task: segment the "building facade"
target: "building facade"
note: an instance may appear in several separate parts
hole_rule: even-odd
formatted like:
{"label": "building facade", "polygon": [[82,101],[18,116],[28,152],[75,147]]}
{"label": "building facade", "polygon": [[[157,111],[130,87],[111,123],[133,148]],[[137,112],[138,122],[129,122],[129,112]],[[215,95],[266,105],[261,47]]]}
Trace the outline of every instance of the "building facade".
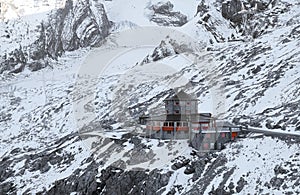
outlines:
{"label": "building facade", "polygon": [[189,140],[192,147],[199,150],[204,150],[221,149],[226,142],[234,140],[238,135],[241,129],[228,123],[224,126],[224,124],[218,123],[216,119],[212,117],[212,113],[198,113],[198,100],[182,91],[180,92],[164,100],[165,106],[165,113],[158,116],[144,116],[140,118],[146,126],[145,135],[150,138],[163,139],[185,139]]}

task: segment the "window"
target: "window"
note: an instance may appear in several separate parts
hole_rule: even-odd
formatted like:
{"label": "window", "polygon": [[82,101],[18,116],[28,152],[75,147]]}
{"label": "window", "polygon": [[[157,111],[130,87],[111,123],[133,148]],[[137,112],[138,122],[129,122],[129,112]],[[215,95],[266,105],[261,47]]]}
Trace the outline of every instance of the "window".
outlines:
{"label": "window", "polygon": [[175,105],[179,105],[180,104],[179,101],[175,101],[174,104]]}
{"label": "window", "polygon": [[208,143],[204,143],[203,146],[204,149],[208,150],[209,148],[209,144]]}
{"label": "window", "polygon": [[175,113],[178,114],[180,113],[179,110],[175,110]]}
{"label": "window", "polygon": [[174,106],[174,110],[180,110],[180,107],[178,106]]}
{"label": "window", "polygon": [[209,127],[208,123],[202,123],[201,126],[201,130],[208,130],[209,128]]}

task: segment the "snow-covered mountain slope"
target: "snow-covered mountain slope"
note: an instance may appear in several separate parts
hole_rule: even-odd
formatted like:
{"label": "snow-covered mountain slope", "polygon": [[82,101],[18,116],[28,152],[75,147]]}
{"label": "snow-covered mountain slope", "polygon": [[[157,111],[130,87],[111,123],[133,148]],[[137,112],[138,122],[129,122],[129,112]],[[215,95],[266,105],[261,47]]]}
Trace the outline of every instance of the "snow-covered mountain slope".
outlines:
{"label": "snow-covered mountain slope", "polygon": [[[138,1],[132,0],[126,1],[126,5],[120,0],[116,0],[114,1],[107,1],[104,3],[110,19],[116,23],[121,23],[127,21],[135,24],[139,26],[151,26],[156,25],[156,21],[160,19],[160,21],[166,21],[165,25],[166,24],[172,26],[172,21],[176,21],[175,17],[172,18],[172,16],[179,16],[179,15],[186,16],[186,20],[191,20],[196,12],[196,7],[197,9],[198,2],[193,0],[189,0],[184,2],[178,0],[174,1],[161,0],[163,1],[155,0]],[[158,10],[159,6],[162,9]],[[156,14],[161,15],[156,17]],[[167,22],[168,19],[170,23]],[[156,18],[157,20],[153,19]]]}
{"label": "snow-covered mountain slope", "polygon": [[[206,75],[202,76],[203,70],[201,69],[204,65],[197,64],[200,67],[198,72],[194,72],[194,75],[186,75],[186,78],[190,78],[191,86],[193,92],[198,94],[200,102],[206,103],[207,96],[215,96],[211,88],[217,83],[222,87],[225,98],[221,98],[221,102],[214,102],[224,104],[223,112],[224,117],[239,123],[272,128],[280,128],[285,129],[288,123],[299,127],[298,98],[298,94],[299,88],[297,84],[299,68],[299,37],[296,35],[299,27],[299,4],[292,5],[282,2],[267,12],[267,16],[271,12],[278,21],[265,33],[254,39],[250,36],[244,36],[244,40],[234,39],[229,42],[209,45],[206,49],[210,51],[205,54],[214,59],[214,63],[205,62],[208,66],[212,66]],[[178,52],[166,52],[165,46],[159,45],[151,55],[155,57],[157,53],[163,53],[164,56],[176,56]],[[158,59],[152,59],[147,57],[145,61],[155,61]],[[170,45],[176,51],[176,46],[169,41]],[[211,40],[218,41],[217,37]],[[199,108],[201,111],[201,104]]]}
{"label": "snow-covered mountain slope", "polygon": [[[238,124],[299,132],[300,127],[299,108],[299,43],[300,5],[297,0],[260,1],[240,0],[214,1],[195,1],[183,2],[178,0],[162,1],[103,1],[67,1],[65,8],[56,11],[29,16],[1,23],[0,106],[0,194],[171,194],[296,194],[300,193],[299,170],[299,139],[283,137],[249,136],[227,144],[224,150],[200,155],[189,146],[186,140],[159,140],[144,138],[143,127],[137,124],[138,117],[144,113],[156,114],[163,112],[163,99],[181,88],[199,98],[199,111],[210,112],[219,117]],[[161,25],[166,25],[168,30],[162,30]]]}

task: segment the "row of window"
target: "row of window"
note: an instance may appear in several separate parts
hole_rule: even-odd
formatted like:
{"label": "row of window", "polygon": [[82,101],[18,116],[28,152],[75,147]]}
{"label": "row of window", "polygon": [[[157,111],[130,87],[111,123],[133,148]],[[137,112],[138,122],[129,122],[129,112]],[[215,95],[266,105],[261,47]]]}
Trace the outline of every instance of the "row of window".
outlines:
{"label": "row of window", "polygon": [[[172,113],[177,114],[180,114],[180,110],[176,110]],[[187,110],[184,112],[183,113],[187,114],[191,114],[191,111],[189,110]],[[171,113],[169,110],[166,110],[166,113],[169,114]]]}
{"label": "row of window", "polygon": [[[188,123],[186,122],[175,122],[177,127],[187,127],[188,125]],[[174,127],[174,122],[164,122],[163,125],[164,126]],[[160,126],[160,122],[156,121],[153,121],[152,124],[154,126]]]}
{"label": "row of window", "polygon": [[[186,131],[178,131],[175,133],[180,134],[188,134],[190,132]],[[167,134],[172,134],[174,132],[172,131],[166,131]]]}
{"label": "row of window", "polygon": [[177,101],[168,101],[164,104],[169,105],[169,104],[173,105],[171,104],[176,105],[185,105],[189,106],[191,103],[192,102],[181,101],[183,102]]}
{"label": "row of window", "polygon": [[[203,136],[208,139],[213,138],[212,136],[215,136],[211,134],[207,134]],[[175,133],[179,134],[178,133],[188,134],[190,132],[186,131],[179,131]],[[226,138],[226,133],[221,133],[220,136],[222,138]],[[174,132],[172,131],[166,131],[167,134],[171,134]]]}
{"label": "row of window", "polygon": [[166,107],[167,111],[168,109],[181,110],[191,110],[191,107],[190,106],[186,106],[184,107],[173,107],[169,108],[171,107]]}
{"label": "row of window", "polygon": [[[176,126],[179,127],[184,126],[188,126],[188,123],[186,122],[176,122]],[[169,126],[173,127],[174,126],[174,122],[164,122],[164,125],[162,126]]]}

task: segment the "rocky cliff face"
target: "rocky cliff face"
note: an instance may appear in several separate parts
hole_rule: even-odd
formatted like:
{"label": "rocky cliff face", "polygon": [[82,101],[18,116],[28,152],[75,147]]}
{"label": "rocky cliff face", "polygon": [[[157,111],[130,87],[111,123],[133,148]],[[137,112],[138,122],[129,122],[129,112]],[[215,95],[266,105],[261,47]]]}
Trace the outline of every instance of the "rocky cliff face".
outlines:
{"label": "rocky cliff face", "polygon": [[21,72],[26,65],[30,70],[35,71],[47,66],[47,58],[56,59],[66,51],[73,51],[80,48],[99,45],[104,38],[108,36],[112,23],[112,22],[108,20],[103,4],[97,1],[85,0],[74,3],[70,0],[67,0],[65,7],[52,12],[49,16],[47,20],[42,22],[37,28],[38,34],[36,40],[31,44],[27,46],[21,46],[10,53],[2,57],[0,72],[11,70],[16,73]]}
{"label": "rocky cliff face", "polygon": [[[267,30],[267,28],[271,28],[277,22],[278,18],[277,19],[278,14],[276,14],[279,10],[274,9],[270,12],[271,9],[280,4],[280,3],[274,0],[254,1],[256,0],[233,0],[229,1],[223,1],[221,9],[222,15],[225,18],[231,21],[239,30],[243,35],[251,36],[254,38],[256,38]],[[284,13],[284,9],[280,11]]]}

